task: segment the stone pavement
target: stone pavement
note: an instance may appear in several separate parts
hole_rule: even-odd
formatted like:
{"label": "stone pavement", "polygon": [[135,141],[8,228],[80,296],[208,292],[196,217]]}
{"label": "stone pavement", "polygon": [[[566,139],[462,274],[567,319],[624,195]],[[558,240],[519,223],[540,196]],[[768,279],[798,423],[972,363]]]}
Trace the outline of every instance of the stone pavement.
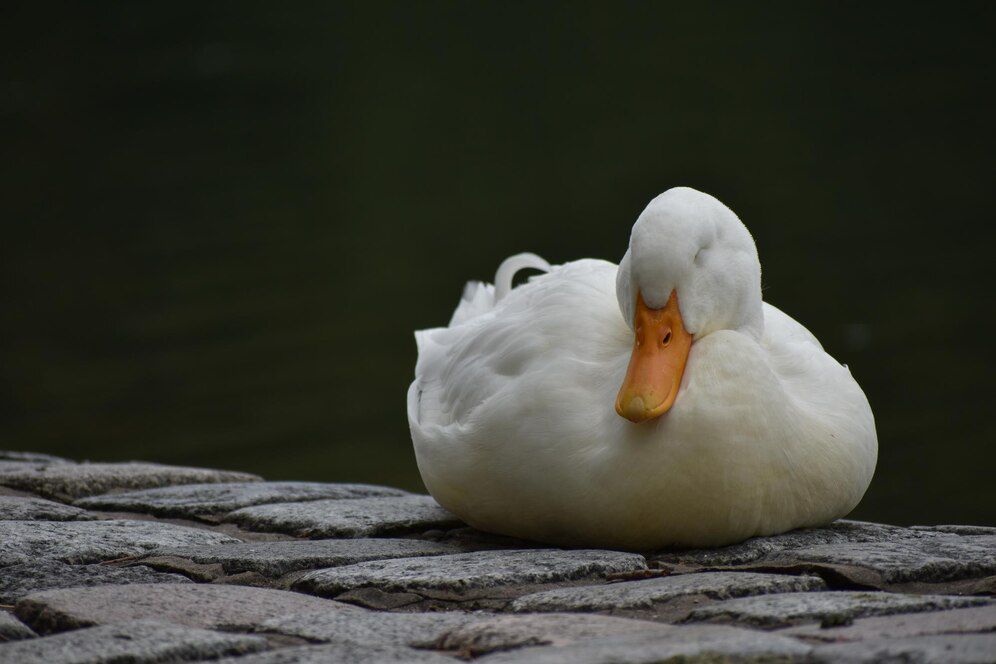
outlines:
{"label": "stone pavement", "polygon": [[613,663],[718,661],[996,663],[996,528],[956,525],[901,527],[842,520],[820,529],[801,530],[717,549],[633,553],[590,549],[565,550],[482,533],[466,527],[427,497],[375,485],[267,481],[250,474],[144,463],[78,463],[45,455],[0,451],[0,664],[122,662],[224,661],[233,664],[288,664],[296,662],[546,662]]}

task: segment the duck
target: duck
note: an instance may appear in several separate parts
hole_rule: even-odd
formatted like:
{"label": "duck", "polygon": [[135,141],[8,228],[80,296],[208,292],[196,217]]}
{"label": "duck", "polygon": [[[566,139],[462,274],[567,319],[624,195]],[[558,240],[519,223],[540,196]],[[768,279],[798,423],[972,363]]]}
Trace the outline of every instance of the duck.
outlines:
{"label": "duck", "polygon": [[[407,392],[407,412],[417,465],[426,489],[441,506],[478,530],[559,546],[612,548],[637,551],[724,545],[799,528],[822,526],[853,511],[871,482],[877,459],[877,435],[870,403],[847,367],[835,361],[804,326],[762,299],[760,262],[753,237],[734,212],[714,197],[688,187],[674,187],[655,197],[637,218],[620,264],[588,258],[553,266],[535,254],[514,255],[499,266],[493,283],[469,282],[447,326],[417,331],[415,378]],[[512,288],[516,272],[535,269],[539,274]]]}

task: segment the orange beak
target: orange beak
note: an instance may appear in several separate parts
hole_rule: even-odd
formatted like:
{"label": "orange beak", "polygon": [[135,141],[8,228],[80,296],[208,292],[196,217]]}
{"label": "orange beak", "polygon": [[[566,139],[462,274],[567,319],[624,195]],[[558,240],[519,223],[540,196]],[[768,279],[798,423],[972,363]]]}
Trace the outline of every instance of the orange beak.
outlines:
{"label": "orange beak", "polygon": [[650,309],[638,291],[634,319],[635,341],[625,380],[618,394],[615,406],[616,412],[621,416],[636,423],[661,416],[671,408],[677,395],[692,342],[692,335],[685,330],[679,309],[676,292],[673,290],[667,303],[662,309]]}

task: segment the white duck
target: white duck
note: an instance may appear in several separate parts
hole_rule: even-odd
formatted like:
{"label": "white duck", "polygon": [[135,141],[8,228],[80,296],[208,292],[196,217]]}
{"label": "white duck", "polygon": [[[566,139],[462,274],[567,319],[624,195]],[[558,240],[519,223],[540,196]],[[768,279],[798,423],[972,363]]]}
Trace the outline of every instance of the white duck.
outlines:
{"label": "white duck", "polygon": [[[494,285],[469,283],[448,327],[416,332],[419,358],[406,404],[418,465],[427,489],[441,505],[478,529],[557,544],[646,550],[669,546],[710,546],[827,523],[852,511],[869,485],[877,459],[877,439],[870,404],[847,368],[837,363],[802,325],[761,299],[760,267],[753,239],[735,214],[715,198],[690,188],[673,188],[654,199],[635,222],[628,250],[619,266],[589,258],[554,267],[530,253],[512,257],[499,266]],[[526,266],[549,272],[511,290],[513,274]]]}

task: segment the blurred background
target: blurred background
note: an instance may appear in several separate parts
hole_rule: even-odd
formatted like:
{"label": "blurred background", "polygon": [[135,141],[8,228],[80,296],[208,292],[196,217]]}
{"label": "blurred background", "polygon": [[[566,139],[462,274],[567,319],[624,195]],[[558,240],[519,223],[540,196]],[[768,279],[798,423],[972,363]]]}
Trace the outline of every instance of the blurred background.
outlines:
{"label": "blurred background", "polygon": [[242,469],[277,479],[370,481],[421,490],[403,407],[416,356],[412,330],[445,324],[467,279],[489,279],[504,256],[530,249],[557,263],[587,256],[620,260],[634,219],[653,196],[674,185],[690,185],[716,195],[738,213],[756,237],[764,271],[765,298],[806,325],[861,382],[876,413],[880,447],[877,476],[855,516],[898,523],[996,523],[996,427],[993,412],[993,136],[994,12],[992,3],[687,3],[619,4],[151,2],[4,5],[2,16],[0,207],[0,447],[99,460],[138,459]]}

